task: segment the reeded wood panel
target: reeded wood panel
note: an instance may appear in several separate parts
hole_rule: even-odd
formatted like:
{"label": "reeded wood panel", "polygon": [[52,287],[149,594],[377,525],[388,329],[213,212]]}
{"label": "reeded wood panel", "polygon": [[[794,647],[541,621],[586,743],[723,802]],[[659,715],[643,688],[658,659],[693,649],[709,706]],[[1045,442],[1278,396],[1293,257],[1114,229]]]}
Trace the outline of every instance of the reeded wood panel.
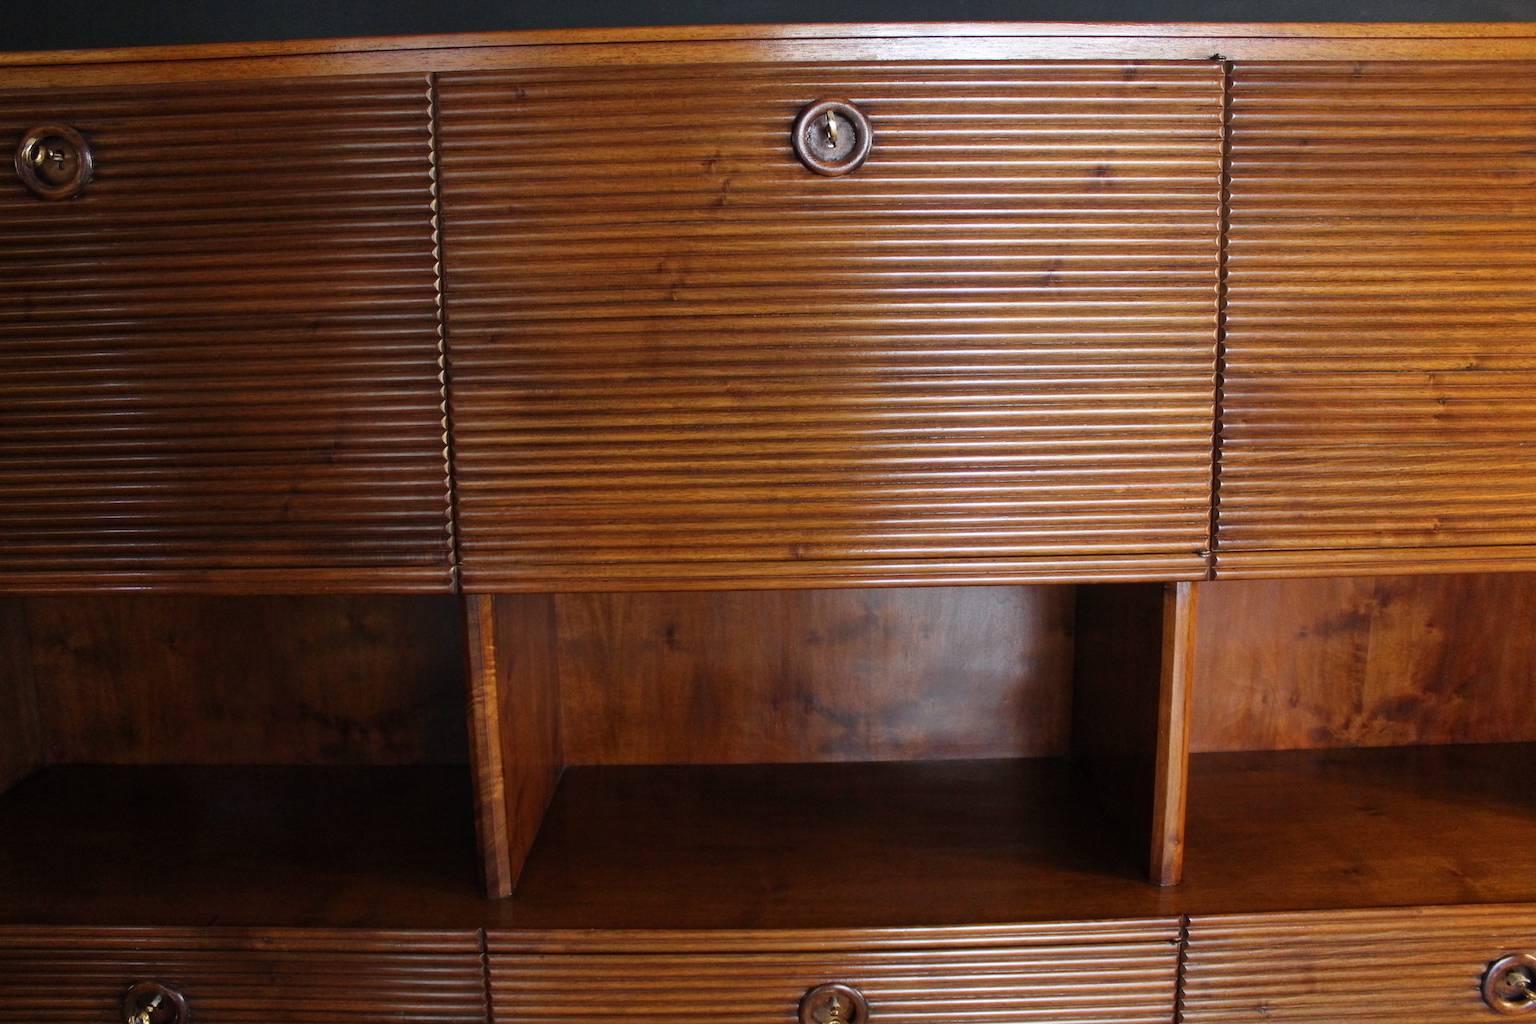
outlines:
{"label": "reeded wood panel", "polygon": [[831,980],[851,984],[868,997],[871,1019],[898,1024],[918,1024],[936,1019],[967,1024],[1000,1021],[1048,1021],[1052,1024],[1172,1024],[1179,929],[1173,920],[996,928],[772,933],[491,933],[491,1003],[497,1024],[569,1021],[655,1024],[693,1017],[712,1008],[743,1024],[788,1024],[796,1019],[796,1005],[808,989]]}
{"label": "reeded wood panel", "polygon": [[1527,184],[1536,170],[1535,65],[1507,63],[1239,64],[1233,73],[1226,364],[1217,571],[1223,575],[1347,572],[1449,571],[1529,565],[1534,552],[1504,547],[1536,543],[1536,334],[1536,281],[1530,271],[1536,200]]}
{"label": "reeded wood panel", "polygon": [[97,178],[79,201],[47,202],[31,197],[8,170],[0,187],[0,276],[7,282],[0,292],[0,588],[343,589],[446,590],[451,583],[433,212],[430,101],[425,75],[136,87],[119,91],[0,91],[0,145],[8,155],[24,131],[42,122],[77,126],[94,148]]}
{"label": "reeded wood panel", "polygon": [[1536,704],[1529,697],[1536,666],[1536,574],[1498,574],[1229,581],[1205,584],[1197,650],[1193,743],[1196,750],[1246,750],[1536,741]]}
{"label": "reeded wood panel", "polygon": [[[1208,540],[1222,76],[1214,63],[819,64],[578,68],[442,75],[439,84],[454,429],[464,580],[469,590],[804,585],[1199,576]],[[790,153],[790,125],[799,108],[822,95],[852,99],[874,123],[874,153],[858,172],[835,180],[808,173]]]}
{"label": "reeded wood panel", "polygon": [[1485,906],[1194,918],[1190,925],[1179,1019],[1188,1024],[1332,1024],[1343,1021],[1403,1021],[1418,1024],[1482,1024],[1499,1018],[1482,1003],[1479,988],[1488,965],[1506,953],[1536,951],[1536,906]]}
{"label": "reeded wood panel", "polygon": [[275,1019],[296,1024],[334,1024],[339,1020],[393,1024],[403,1021],[461,1022],[475,1024],[486,1021],[485,986],[477,932],[254,931],[209,929],[148,929],[0,928],[0,1022],[28,1024],[123,1024],[123,996],[134,983],[152,979],[177,990],[187,999],[190,1020],[212,1024],[267,1024]]}

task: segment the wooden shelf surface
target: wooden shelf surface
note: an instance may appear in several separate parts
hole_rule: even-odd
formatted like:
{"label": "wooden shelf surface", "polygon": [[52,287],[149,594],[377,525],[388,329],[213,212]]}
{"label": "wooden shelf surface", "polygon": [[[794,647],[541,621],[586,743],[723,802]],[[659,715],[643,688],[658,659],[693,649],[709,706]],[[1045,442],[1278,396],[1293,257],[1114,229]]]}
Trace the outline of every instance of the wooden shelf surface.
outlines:
{"label": "wooden shelf surface", "polygon": [[1134,854],[1100,809],[1117,794],[1097,791],[1069,763],[1057,759],[777,766],[572,768],[564,776],[514,898],[492,902],[479,897],[466,768],[61,767],[45,770],[0,797],[0,923],[551,929],[659,929],[845,928],[1133,918],[1281,910],[1536,901],[1536,800],[1522,783],[1536,766],[1536,744],[1197,755],[1193,760],[1186,884],[1161,890],[1140,880]]}

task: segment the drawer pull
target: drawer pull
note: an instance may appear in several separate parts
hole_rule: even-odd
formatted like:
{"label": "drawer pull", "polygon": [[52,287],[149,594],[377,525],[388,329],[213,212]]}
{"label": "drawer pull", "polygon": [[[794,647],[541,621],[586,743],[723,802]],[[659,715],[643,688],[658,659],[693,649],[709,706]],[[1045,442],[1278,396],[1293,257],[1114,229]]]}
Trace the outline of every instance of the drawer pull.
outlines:
{"label": "drawer pull", "polygon": [[1517,954],[1502,957],[1490,967],[1483,981],[1482,992],[1484,1000],[1491,1009],[1498,1013],[1508,1015],[1524,1013],[1536,1010],[1536,956],[1529,954]]}
{"label": "drawer pull", "polygon": [[819,174],[831,176],[845,175],[858,168],[869,155],[873,139],[872,129],[866,116],[849,102],[824,98],[805,108],[795,121],[792,136],[793,147],[797,156],[807,168]]}
{"label": "drawer pull", "polygon": [[15,169],[24,186],[37,197],[53,200],[69,199],[79,195],[92,178],[93,160],[90,147],[81,134],[72,128],[61,125],[43,125],[30,130],[22,137],[15,154]]}
{"label": "drawer pull", "polygon": [[865,1024],[869,1015],[868,1005],[862,993],[848,984],[830,983],[811,988],[802,999],[799,1008],[799,1024]]}
{"label": "drawer pull", "polygon": [[123,1007],[126,1024],[187,1024],[189,1017],[188,1005],[182,994],[158,982],[146,981],[133,985],[124,997]]}

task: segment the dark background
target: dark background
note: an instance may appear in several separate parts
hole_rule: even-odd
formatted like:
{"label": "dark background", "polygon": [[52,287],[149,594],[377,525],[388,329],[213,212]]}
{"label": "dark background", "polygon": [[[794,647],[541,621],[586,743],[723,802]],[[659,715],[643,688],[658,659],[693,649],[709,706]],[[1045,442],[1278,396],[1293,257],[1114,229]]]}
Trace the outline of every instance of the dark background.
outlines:
{"label": "dark background", "polygon": [[372,2],[333,0],[0,0],[0,51],[130,45],[591,26],[781,22],[973,20],[1132,21],[1497,21],[1536,19],[1536,0],[665,0],[521,0],[379,0]]}

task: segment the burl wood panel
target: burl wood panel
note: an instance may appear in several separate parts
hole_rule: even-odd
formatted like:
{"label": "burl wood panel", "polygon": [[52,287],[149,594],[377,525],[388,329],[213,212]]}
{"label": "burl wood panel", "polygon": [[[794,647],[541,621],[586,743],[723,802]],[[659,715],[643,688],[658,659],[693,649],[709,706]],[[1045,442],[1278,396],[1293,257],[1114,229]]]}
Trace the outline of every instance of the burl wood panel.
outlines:
{"label": "burl wood panel", "polygon": [[1189,1024],[1335,1024],[1341,1021],[1411,1021],[1415,1024],[1480,1024],[1499,1019],[1483,1002],[1478,989],[1488,965],[1505,954],[1536,950],[1536,906],[1433,907],[1380,911],[1198,917],[1191,920],[1179,1018]]}
{"label": "burl wood panel", "polygon": [[487,1018],[479,935],[475,932],[393,932],[316,930],[256,931],[226,929],[70,928],[0,928],[0,1022],[19,1024],[123,1024],[122,998],[132,984],[150,979],[169,986],[186,997],[189,1019],[210,1024],[265,1024],[275,1018],[300,1024],[335,1024],[339,1019],[369,1024],[397,1024],[402,1021],[483,1024]]}
{"label": "burl wood panel", "polygon": [[1176,885],[1182,880],[1188,772],[1188,737],[1199,583],[1078,587],[1076,601],[1075,687],[1072,720],[1072,749],[1104,795],[1105,819],[1124,828],[1129,843],[1146,852],[1145,863],[1150,880],[1161,885]]}
{"label": "burl wood panel", "polygon": [[1232,78],[1230,224],[1217,575],[1490,570],[1530,564],[1536,539],[1536,334],[1536,281],[1530,273],[1529,237],[1536,224],[1536,200],[1527,184],[1536,169],[1536,132],[1526,115],[1536,98],[1531,63],[1238,63]]}
{"label": "burl wood panel", "polygon": [[445,596],[100,596],[26,598],[27,661],[35,683],[48,759],[63,763],[384,764],[459,762],[465,760],[463,627],[456,599]]}
{"label": "burl wood panel", "polygon": [[573,764],[734,763],[1063,755],[1068,749],[1072,692],[1072,593],[1069,587],[1009,587],[656,594],[564,595],[558,598],[561,713],[566,759]]}
{"label": "burl wood panel", "polygon": [[1001,1020],[1061,1024],[1165,1024],[1173,1020],[1179,934],[1176,920],[1148,920],[1060,926],[961,929],[849,930],[783,933],[620,933],[597,937],[567,933],[493,933],[489,936],[491,1004],[497,1022],[589,1021],[595,1024],[669,1021],[697,1015],[701,1006],[728,1002],[732,1019],[748,1024],[782,1024],[795,1019],[798,1001],[813,986],[834,981],[852,985],[868,998],[870,1019],[899,1024],[918,1024],[938,1018],[968,1024]]}
{"label": "burl wood panel", "polygon": [[0,309],[0,590],[160,587],[179,590],[448,590],[452,584],[433,206],[430,100],[426,75],[77,90],[0,90],[0,147],[9,155],[24,130],[59,121],[80,129],[95,151],[96,179],[78,201],[48,202],[33,198],[9,172],[1,185]]}
{"label": "burl wood panel", "polygon": [[483,882],[490,897],[502,897],[511,894],[565,766],[561,729],[555,604],[550,595],[508,595],[496,597],[471,595],[464,601],[469,633],[468,658],[471,683],[469,717]]}
{"label": "burl wood panel", "polygon": [[1199,750],[1277,749],[1455,743],[1536,741],[1536,704],[1530,700],[1531,679],[1536,678],[1536,576],[1519,574],[1226,582],[1205,584],[1197,650],[1193,746]]}
{"label": "burl wood panel", "polygon": [[[834,63],[550,68],[442,75],[438,84],[455,461],[464,584],[468,590],[680,588],[1200,576],[1207,544],[1213,411],[1222,72],[1215,63]],[[789,150],[790,124],[801,106],[824,95],[850,98],[872,118],[874,153],[858,172],[835,180],[808,173]]]}

